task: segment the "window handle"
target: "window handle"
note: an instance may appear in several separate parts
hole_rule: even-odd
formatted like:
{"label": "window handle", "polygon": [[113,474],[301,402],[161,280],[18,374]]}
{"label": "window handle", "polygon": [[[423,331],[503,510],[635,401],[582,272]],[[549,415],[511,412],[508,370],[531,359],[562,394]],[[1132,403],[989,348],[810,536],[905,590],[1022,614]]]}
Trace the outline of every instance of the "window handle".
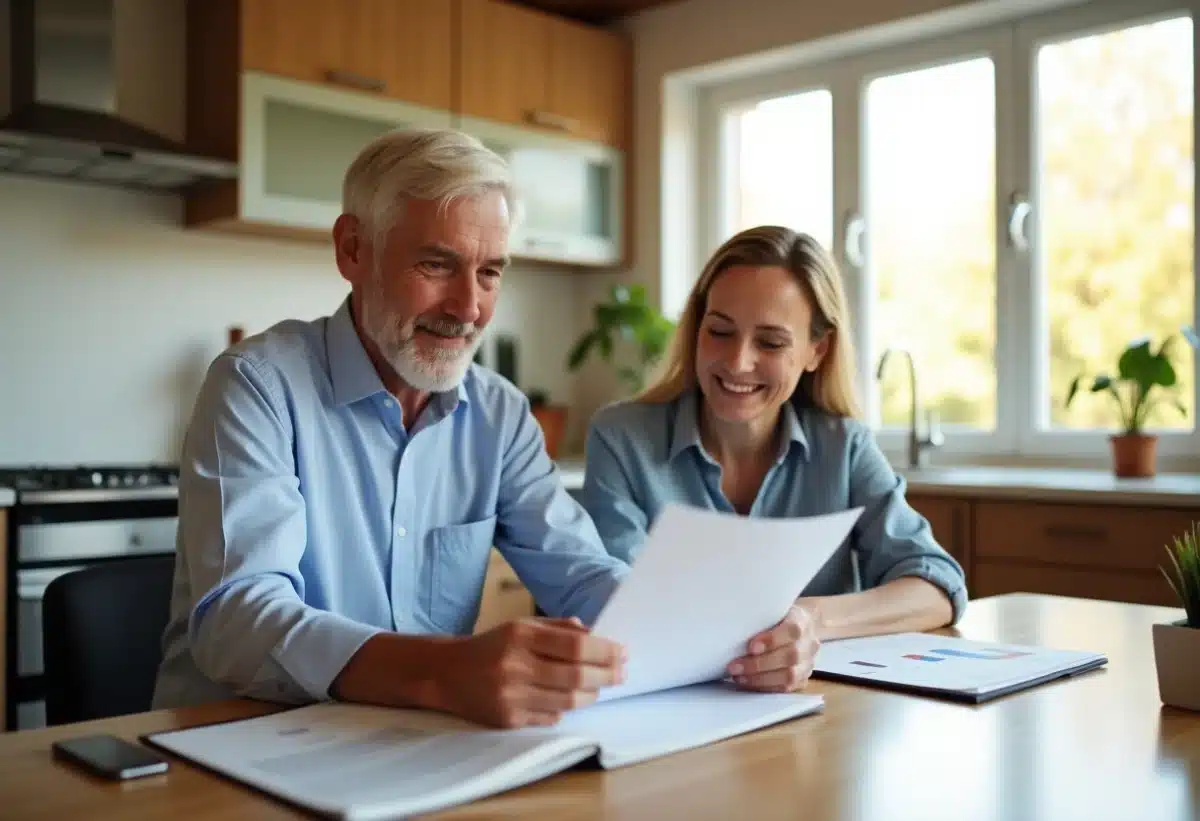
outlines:
{"label": "window handle", "polygon": [[1028,219],[1032,212],[1032,207],[1026,198],[1015,193],[1010,199],[1008,226],[1008,236],[1010,245],[1019,251],[1026,252],[1029,248],[1029,239],[1026,232]]}
{"label": "window handle", "polygon": [[865,244],[866,224],[862,216],[855,212],[851,212],[847,214],[844,230],[844,252],[846,258],[852,266],[861,269],[865,267]]}

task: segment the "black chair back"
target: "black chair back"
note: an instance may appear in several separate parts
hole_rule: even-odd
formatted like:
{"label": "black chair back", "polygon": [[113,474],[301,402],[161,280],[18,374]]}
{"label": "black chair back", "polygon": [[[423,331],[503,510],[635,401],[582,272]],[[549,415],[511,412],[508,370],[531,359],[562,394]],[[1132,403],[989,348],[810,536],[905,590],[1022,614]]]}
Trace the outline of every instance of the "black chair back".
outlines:
{"label": "black chair back", "polygon": [[43,645],[47,725],[54,725],[141,712],[150,709],[158,667],[161,660],[161,639],[168,620],[174,567],[174,554],[124,559],[95,565],[57,577],[47,586],[43,600]]}

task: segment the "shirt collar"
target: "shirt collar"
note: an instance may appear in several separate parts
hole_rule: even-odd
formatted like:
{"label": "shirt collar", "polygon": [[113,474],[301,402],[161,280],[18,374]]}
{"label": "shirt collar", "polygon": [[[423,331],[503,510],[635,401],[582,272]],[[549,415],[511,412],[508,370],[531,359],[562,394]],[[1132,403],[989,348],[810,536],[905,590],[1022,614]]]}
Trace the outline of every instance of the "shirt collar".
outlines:
{"label": "shirt collar", "polygon": [[[337,405],[347,405],[378,394],[387,392],[357,333],[352,316],[350,298],[347,297],[326,324],[326,342],[330,376],[334,400]],[[456,390],[435,395],[439,405],[448,411],[454,408],[454,399],[466,402],[468,398],[466,380],[472,376],[470,369],[459,383]]]}
{"label": "shirt collar", "polygon": [[[684,392],[676,402],[676,409],[668,458],[671,462],[681,453],[690,448],[694,448],[703,455],[707,455],[701,441],[698,421],[700,394],[699,388],[692,388]],[[793,442],[799,445],[803,456],[807,456],[809,447],[796,407],[792,401],[787,401],[782,408],[781,422],[784,434],[776,460],[776,464],[780,463],[788,453]]]}

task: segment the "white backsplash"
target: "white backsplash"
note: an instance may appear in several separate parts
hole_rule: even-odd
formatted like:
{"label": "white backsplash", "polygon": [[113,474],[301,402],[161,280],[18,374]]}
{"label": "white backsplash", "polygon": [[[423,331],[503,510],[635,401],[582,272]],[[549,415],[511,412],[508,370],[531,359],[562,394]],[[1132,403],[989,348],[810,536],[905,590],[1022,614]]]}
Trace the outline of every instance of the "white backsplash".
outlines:
{"label": "white backsplash", "polygon": [[[249,335],[287,317],[312,318],[333,312],[348,289],[335,268],[330,247],[192,231],[181,228],[181,201],[175,197],[0,174],[0,464],[174,461],[204,370],[225,344],[227,327],[239,324]],[[574,380],[562,365],[576,326],[578,275],[556,270],[518,268],[508,274],[491,330],[516,333],[520,341],[522,387],[541,387],[557,401],[573,402]]]}

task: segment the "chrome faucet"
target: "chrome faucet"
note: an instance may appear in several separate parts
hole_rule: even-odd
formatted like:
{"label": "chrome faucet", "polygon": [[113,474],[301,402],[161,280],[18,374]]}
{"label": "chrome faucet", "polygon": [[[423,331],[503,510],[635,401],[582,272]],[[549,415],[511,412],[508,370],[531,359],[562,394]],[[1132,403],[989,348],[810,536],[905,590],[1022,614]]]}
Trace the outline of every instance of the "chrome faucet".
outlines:
{"label": "chrome faucet", "polygon": [[910,469],[928,465],[928,450],[941,447],[945,440],[935,411],[928,411],[926,423],[928,430],[927,435],[922,436],[919,429],[918,411],[919,405],[916,368],[910,351],[899,348],[887,348],[881,356],[876,371],[876,380],[881,381],[887,363],[893,354],[903,355],[907,359],[909,372],[911,406],[910,413],[910,428],[908,438],[908,460]]}

